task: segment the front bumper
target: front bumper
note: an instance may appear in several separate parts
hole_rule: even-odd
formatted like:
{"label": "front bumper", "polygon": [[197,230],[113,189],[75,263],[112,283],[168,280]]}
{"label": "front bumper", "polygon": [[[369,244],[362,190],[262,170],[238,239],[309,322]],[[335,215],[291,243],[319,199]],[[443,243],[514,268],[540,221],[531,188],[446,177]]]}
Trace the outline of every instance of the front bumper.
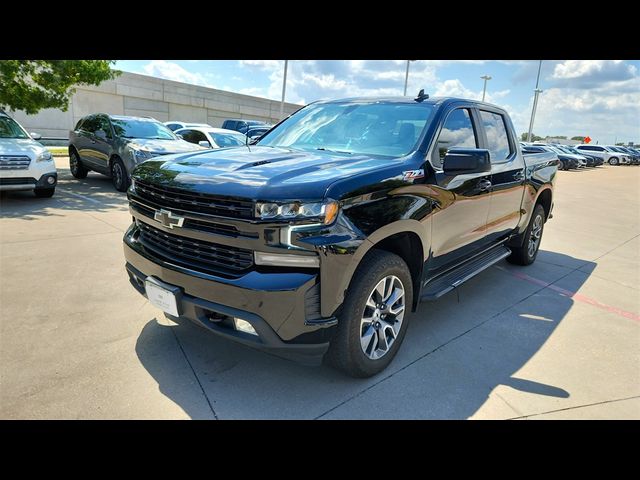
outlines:
{"label": "front bumper", "polygon": [[[162,261],[151,254],[135,238],[136,228],[134,224],[124,235],[124,250],[127,270],[132,284],[141,294],[145,295],[144,282],[148,275],[179,288],[178,304],[180,319],[187,319],[221,336],[306,364],[315,365],[319,364],[328,347],[328,341],[332,333],[331,327],[336,324],[335,318],[317,318],[319,307],[319,286],[317,274],[284,271],[276,273],[252,271],[237,278],[224,278],[198,272]],[[253,335],[234,329],[232,320],[234,316],[250,323],[258,335]]]}
{"label": "front bumper", "polygon": [[[44,174],[37,179],[33,177],[12,175],[10,176],[3,175],[0,179],[0,191],[18,191],[31,190],[43,188],[51,188],[57,186],[57,173],[54,172]],[[53,178],[53,183],[49,183],[49,178]]]}

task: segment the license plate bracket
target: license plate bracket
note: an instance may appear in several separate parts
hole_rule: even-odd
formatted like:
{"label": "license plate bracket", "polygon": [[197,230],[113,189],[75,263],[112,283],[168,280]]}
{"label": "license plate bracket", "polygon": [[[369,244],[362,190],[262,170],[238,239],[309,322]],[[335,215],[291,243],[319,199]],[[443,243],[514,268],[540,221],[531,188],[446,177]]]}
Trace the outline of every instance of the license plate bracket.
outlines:
{"label": "license plate bracket", "polygon": [[150,276],[145,279],[145,291],[150,303],[170,315],[175,316],[180,316],[180,308],[182,292],[180,288],[161,281],[154,277]]}

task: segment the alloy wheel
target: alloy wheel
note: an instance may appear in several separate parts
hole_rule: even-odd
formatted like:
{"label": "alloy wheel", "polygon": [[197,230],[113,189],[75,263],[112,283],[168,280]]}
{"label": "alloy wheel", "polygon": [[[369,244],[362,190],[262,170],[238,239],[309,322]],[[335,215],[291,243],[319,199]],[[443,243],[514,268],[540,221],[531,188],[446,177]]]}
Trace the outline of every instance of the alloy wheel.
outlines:
{"label": "alloy wheel", "polygon": [[376,360],[382,357],[389,352],[400,332],[405,312],[405,288],[400,279],[393,274],[381,279],[371,292],[366,303],[361,322],[360,328],[361,336],[360,340],[362,350],[369,359]]}

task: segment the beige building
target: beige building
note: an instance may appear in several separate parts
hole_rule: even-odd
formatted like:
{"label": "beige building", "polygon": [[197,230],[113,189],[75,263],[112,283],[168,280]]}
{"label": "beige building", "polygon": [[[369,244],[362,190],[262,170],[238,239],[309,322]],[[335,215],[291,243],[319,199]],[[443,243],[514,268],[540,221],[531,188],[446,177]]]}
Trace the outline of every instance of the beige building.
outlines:
{"label": "beige building", "polygon": [[[236,118],[261,120],[270,123],[277,123],[280,119],[280,102],[271,100],[137,74],[124,72],[113,80],[103,82],[98,86],[78,86],[66,112],[58,109],[46,109],[35,115],[29,115],[19,111],[10,114],[29,131],[37,132],[46,137],[68,137],[68,133],[80,118],[91,113],[99,113],[142,116],[151,116],[162,122],[172,120],[199,123],[206,123],[218,128],[225,119]],[[302,105],[284,103],[284,117],[295,111]]]}

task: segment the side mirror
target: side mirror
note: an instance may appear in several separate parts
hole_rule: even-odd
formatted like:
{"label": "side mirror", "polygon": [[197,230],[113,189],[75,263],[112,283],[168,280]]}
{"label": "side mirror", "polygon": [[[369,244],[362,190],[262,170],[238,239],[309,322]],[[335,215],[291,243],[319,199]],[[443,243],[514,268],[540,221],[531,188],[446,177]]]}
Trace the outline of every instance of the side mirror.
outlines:
{"label": "side mirror", "polygon": [[40,140],[42,137],[42,135],[38,133],[32,132],[31,131],[30,135],[33,140]]}
{"label": "side mirror", "polygon": [[490,154],[488,150],[482,149],[450,148],[444,157],[443,166],[444,173],[451,176],[455,175],[491,172]]}
{"label": "side mirror", "polygon": [[103,140],[107,138],[106,132],[104,130],[100,129],[95,131],[95,136],[98,138],[103,139]]}
{"label": "side mirror", "polygon": [[202,140],[198,142],[198,144],[199,146],[207,148],[211,148],[211,145],[209,141],[205,140]]}

